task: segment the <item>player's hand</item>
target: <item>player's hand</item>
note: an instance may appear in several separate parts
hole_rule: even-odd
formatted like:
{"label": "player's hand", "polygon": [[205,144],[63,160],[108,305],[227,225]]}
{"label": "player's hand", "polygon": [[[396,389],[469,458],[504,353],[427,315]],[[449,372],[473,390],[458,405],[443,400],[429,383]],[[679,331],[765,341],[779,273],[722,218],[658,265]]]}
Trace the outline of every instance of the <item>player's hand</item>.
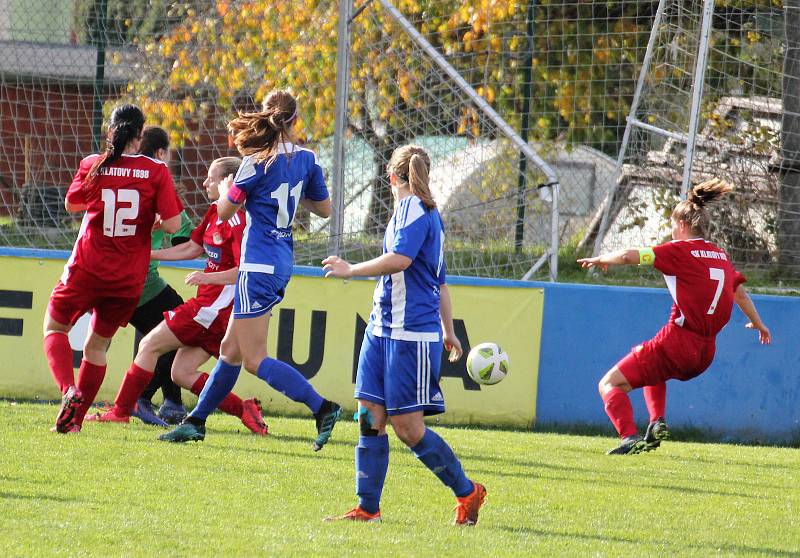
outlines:
{"label": "player's hand", "polygon": [[162,229],[162,225],[163,223],[161,217],[157,214],[152,227],[152,231],[157,231]]}
{"label": "player's hand", "polygon": [[590,269],[595,267],[605,272],[608,270],[608,264],[602,262],[600,257],[592,257],[590,258],[586,258],[578,259],[576,263],[579,263],[583,269]]}
{"label": "player's hand", "polygon": [[199,271],[194,271],[186,276],[185,281],[187,285],[197,286],[201,285],[208,284],[208,279],[207,275],[203,272]]}
{"label": "player's hand", "polygon": [[459,340],[455,335],[448,335],[446,332],[443,336],[444,349],[450,353],[448,359],[451,363],[459,360],[463,354],[463,350]]}
{"label": "player's hand", "polygon": [[330,256],[322,261],[325,278],[330,277],[346,279],[350,279],[352,276],[352,265],[338,256]]}
{"label": "player's hand", "polygon": [[748,322],[745,326],[746,328],[758,330],[759,334],[759,339],[761,344],[771,344],[771,332],[763,323],[758,326],[754,325],[752,322]]}
{"label": "player's hand", "polygon": [[226,177],[220,181],[218,185],[219,199],[223,199],[227,198],[228,192],[233,184],[234,176],[235,175],[231,174]]}

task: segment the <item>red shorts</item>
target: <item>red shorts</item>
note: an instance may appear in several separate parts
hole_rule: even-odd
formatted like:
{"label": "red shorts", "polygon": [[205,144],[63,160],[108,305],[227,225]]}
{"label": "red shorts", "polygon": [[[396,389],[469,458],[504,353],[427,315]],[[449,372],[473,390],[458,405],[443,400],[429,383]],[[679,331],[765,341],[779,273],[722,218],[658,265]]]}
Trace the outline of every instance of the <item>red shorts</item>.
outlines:
{"label": "red shorts", "polygon": [[671,379],[686,381],[699,375],[709,367],[713,360],[715,352],[715,339],[701,336],[676,325],[669,323],[661,329],[655,337],[635,347],[622,359],[616,365],[628,381],[632,388],[656,385]]}
{"label": "red shorts", "polygon": [[208,353],[218,358],[221,342],[225,334],[232,309],[232,304],[220,310],[215,314],[209,314],[211,308],[205,307],[195,297],[170,311],[164,312],[165,324],[183,345],[191,347],[200,347]]}
{"label": "red shorts", "polygon": [[96,334],[106,338],[112,338],[119,327],[123,327],[127,324],[137,307],[139,297],[108,296],[107,294],[100,294],[84,287],[79,288],[71,283],[66,285],[59,280],[51,294],[48,307],[48,312],[52,319],[62,324],[73,326],[81,316],[92,310],[91,328]]}

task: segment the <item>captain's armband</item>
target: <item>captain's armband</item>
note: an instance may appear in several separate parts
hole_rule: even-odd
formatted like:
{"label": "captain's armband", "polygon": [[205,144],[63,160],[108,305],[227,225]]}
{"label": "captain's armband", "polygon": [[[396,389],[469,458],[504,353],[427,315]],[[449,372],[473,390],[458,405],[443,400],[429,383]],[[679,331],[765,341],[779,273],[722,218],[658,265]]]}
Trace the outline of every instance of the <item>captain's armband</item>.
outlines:
{"label": "captain's armband", "polygon": [[243,203],[246,199],[246,192],[240,189],[236,184],[232,184],[229,189],[227,193],[227,197],[230,202],[234,204],[239,205]]}
{"label": "captain's armband", "polygon": [[651,247],[638,249],[639,257],[639,266],[650,266],[654,265],[655,257],[655,253]]}

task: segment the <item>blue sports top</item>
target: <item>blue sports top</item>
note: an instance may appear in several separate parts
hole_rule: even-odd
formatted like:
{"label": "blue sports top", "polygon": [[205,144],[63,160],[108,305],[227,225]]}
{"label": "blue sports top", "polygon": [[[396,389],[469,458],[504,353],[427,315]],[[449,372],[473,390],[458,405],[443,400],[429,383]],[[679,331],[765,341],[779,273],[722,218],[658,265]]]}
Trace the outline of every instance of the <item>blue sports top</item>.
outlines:
{"label": "blue sports top", "polygon": [[255,163],[252,156],[245,157],[235,176],[233,185],[227,195],[231,202],[244,205],[247,215],[247,223],[243,236],[239,270],[244,271],[268,273],[289,276],[294,262],[292,226],[297,208],[302,197],[321,202],[329,197],[322,170],[313,151],[290,143],[278,145],[278,155],[267,170],[264,163]]}
{"label": "blue sports top", "polygon": [[419,198],[413,195],[402,199],[397,205],[386,229],[383,246],[383,253],[392,252],[412,258],[412,264],[403,271],[380,277],[375,289],[370,324],[373,335],[400,340],[437,342],[441,340],[440,303],[440,286],[446,283],[446,271],[444,259],[444,234],[443,225],[437,208],[427,209]]}

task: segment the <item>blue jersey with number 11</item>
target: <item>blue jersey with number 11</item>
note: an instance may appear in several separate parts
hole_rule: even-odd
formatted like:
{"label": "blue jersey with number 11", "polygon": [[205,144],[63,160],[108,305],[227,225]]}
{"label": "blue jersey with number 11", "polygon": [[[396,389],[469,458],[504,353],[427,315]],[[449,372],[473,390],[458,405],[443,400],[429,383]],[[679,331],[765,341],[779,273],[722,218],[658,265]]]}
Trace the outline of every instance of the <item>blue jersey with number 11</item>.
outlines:
{"label": "blue jersey with number 11", "polygon": [[301,198],[307,198],[313,201],[322,201],[329,197],[322,170],[313,151],[288,143],[279,145],[278,154],[267,170],[264,163],[255,163],[252,156],[245,157],[234,179],[234,185],[228,194],[230,201],[238,204],[243,202],[247,215],[247,224],[242,241],[240,271],[261,272],[287,276],[291,274],[294,261],[293,250],[292,223]]}

